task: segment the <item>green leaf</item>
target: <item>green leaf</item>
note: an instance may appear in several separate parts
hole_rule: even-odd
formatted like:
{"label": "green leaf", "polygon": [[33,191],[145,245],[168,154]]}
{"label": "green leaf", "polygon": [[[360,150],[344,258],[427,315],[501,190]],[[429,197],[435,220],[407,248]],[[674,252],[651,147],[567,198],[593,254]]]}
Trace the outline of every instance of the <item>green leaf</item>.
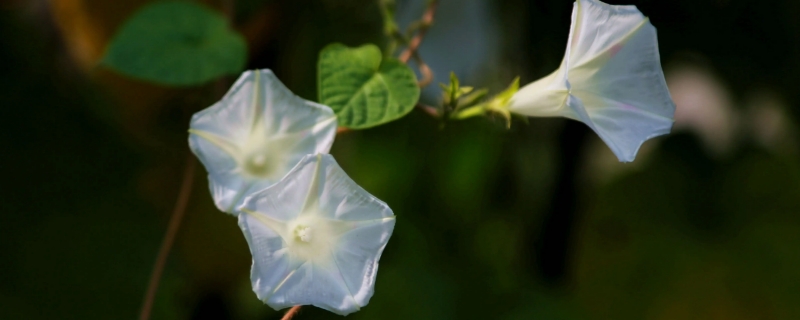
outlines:
{"label": "green leaf", "polygon": [[141,9],[128,19],[112,40],[101,63],[127,76],[166,85],[185,86],[202,84],[223,75],[239,73],[244,68],[246,60],[246,44],[242,36],[230,29],[225,18],[220,14],[204,6],[193,2],[169,1],[150,4]]}
{"label": "green leaf", "polygon": [[420,93],[415,74],[410,68],[395,58],[383,59],[377,46],[370,44],[355,48],[349,48],[341,44],[331,44],[321,51],[318,64],[318,76],[319,102],[329,106],[336,112],[340,125],[350,128],[359,129],[371,127],[395,120],[409,113],[417,103]]}
{"label": "green leaf", "polygon": [[487,96],[489,91],[485,88],[483,88],[478,90],[464,96],[460,99],[458,107],[460,108],[469,107],[474,105],[478,103],[479,101]]}
{"label": "green leaf", "polygon": [[450,106],[452,108],[456,107],[459,96],[459,88],[460,84],[458,79],[454,72],[450,72],[450,82],[448,85],[440,84],[440,85],[444,91],[443,98],[443,104]]}

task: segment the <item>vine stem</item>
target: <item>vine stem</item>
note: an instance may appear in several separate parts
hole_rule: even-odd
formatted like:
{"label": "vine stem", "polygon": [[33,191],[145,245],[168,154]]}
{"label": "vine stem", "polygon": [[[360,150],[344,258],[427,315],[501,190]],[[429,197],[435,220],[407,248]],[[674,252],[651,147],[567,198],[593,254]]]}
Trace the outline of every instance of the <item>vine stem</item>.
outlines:
{"label": "vine stem", "polygon": [[408,46],[401,54],[398,59],[406,64],[410,58],[415,54],[423,39],[428,29],[433,23],[437,9],[438,5],[438,0],[431,0],[429,3],[427,8],[422,17],[421,21],[422,25],[419,29],[415,36],[410,41]]}
{"label": "vine stem", "polygon": [[235,5],[235,1],[233,0],[221,0],[222,9],[225,16],[230,24],[234,23],[235,14],[236,10]]}
{"label": "vine stem", "polygon": [[185,215],[186,209],[193,185],[196,161],[192,153],[188,154],[178,197],[169,222],[167,231],[162,241],[156,261],[155,261],[141,310],[139,320],[145,320],[149,319],[161,276],[184,215]]}
{"label": "vine stem", "polygon": [[282,320],[291,320],[294,316],[298,314],[302,306],[298,305],[296,306],[294,306],[290,309],[286,313],[283,317]]}
{"label": "vine stem", "polygon": [[427,86],[432,82],[434,78],[433,73],[431,69],[421,58],[416,51],[413,55],[420,71],[423,77],[418,83],[419,87],[423,88]]}

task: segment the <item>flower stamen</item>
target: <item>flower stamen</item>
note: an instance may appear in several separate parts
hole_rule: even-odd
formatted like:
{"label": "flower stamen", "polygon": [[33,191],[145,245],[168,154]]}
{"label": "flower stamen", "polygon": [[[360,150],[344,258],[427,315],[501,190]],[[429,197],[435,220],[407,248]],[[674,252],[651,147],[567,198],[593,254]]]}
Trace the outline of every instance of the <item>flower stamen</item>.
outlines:
{"label": "flower stamen", "polygon": [[298,225],[294,230],[295,239],[305,243],[309,243],[311,241],[312,237],[312,231],[310,227],[301,225]]}

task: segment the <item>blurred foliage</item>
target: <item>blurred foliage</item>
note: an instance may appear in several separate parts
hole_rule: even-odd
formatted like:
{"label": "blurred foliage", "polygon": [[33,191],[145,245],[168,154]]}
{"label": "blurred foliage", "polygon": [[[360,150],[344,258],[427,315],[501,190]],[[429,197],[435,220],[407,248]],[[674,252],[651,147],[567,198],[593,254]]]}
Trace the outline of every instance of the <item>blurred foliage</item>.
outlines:
{"label": "blurred foliage", "polygon": [[[702,150],[696,139],[687,135],[675,135],[665,142],[646,170],[617,180],[596,195],[583,223],[576,258],[576,297],[599,319],[790,319],[800,318],[800,307],[796,302],[800,294],[800,275],[795,270],[800,264],[800,216],[800,200],[800,167],[795,159],[783,159],[758,150],[749,150],[729,161],[715,162],[701,156]],[[659,190],[644,193],[640,190]]]}
{"label": "blurred foliage", "polygon": [[[3,186],[3,213],[0,217],[0,248],[4,272],[0,276],[0,309],[5,319],[46,318],[76,319],[99,318],[129,318],[138,312],[140,298],[145,287],[152,261],[152,248],[157,246],[161,231],[160,220],[150,213],[154,208],[136,196],[134,183],[144,156],[128,144],[115,129],[100,121],[90,106],[107,105],[102,93],[89,89],[86,81],[75,81],[70,74],[56,64],[51,45],[42,41],[39,32],[7,12],[0,14],[0,38],[3,58],[0,94],[8,107],[2,109],[0,132],[0,148],[4,149],[0,169],[10,183]],[[161,317],[173,318],[186,312],[175,307],[174,294],[183,277],[172,273],[165,281],[156,312]]]}
{"label": "blurred foliage", "polygon": [[242,71],[246,60],[246,44],[241,36],[230,30],[225,17],[201,5],[182,1],[154,2],[142,8],[126,21],[110,43],[102,63],[128,76],[160,84],[180,86],[204,84],[223,75],[234,74]]}
{"label": "blurred foliage", "polygon": [[[469,119],[440,129],[437,121],[416,110],[404,118],[373,129],[346,133],[337,137],[332,153],[354,181],[391,206],[398,217],[395,232],[382,257],[374,296],[368,306],[348,319],[792,319],[800,317],[800,216],[800,162],[797,143],[771,150],[737,130],[737,146],[725,155],[710,153],[693,132],[676,133],[646,144],[634,164],[588,165],[613,156],[604,146],[595,153],[596,136],[572,140],[568,120],[538,119],[505,129],[503,120]],[[167,89],[84,67],[83,60],[100,59],[90,48],[104,48],[111,37],[94,33],[112,33],[143,1],[57,0],[30,7],[20,4],[0,8],[0,135],[3,212],[0,217],[0,319],[130,319],[137,314],[154,258],[176,195],[187,149],[185,132],[190,115],[216,101],[227,88],[213,84],[190,89]],[[686,60],[713,70],[731,92],[737,109],[751,91],[767,88],[785,100],[789,123],[798,123],[800,56],[800,3],[780,0],[770,5],[745,1],[634,1],[658,28],[664,66]],[[205,179],[198,178],[178,240],[157,297],[153,319],[279,319],[280,315],[256,299],[249,282],[250,255],[235,220],[213,208]],[[383,23],[375,0],[280,1],[236,0],[236,29],[246,37],[250,54],[248,68],[272,68],[293,91],[307,98],[316,97],[317,53],[332,41],[352,46],[381,42]],[[500,61],[486,67],[504,74],[522,74],[522,84],[555,70],[563,55],[572,6],[568,0],[505,0],[494,3],[504,47]],[[550,243],[541,240],[552,218],[566,215],[554,201],[569,201],[576,210],[567,221],[575,227],[566,233],[564,278],[556,279],[541,270],[558,256],[537,253]],[[335,315],[309,306],[296,319],[340,319]],[[564,177],[574,177],[575,193],[564,196],[558,186]],[[467,85],[503,88],[510,77]],[[422,10],[424,3],[398,2],[398,9]],[[447,20],[438,20],[432,28],[448,28]],[[80,14],[74,25],[64,18]],[[219,2],[205,1],[214,8],[225,7]],[[565,158],[571,147],[577,158]]]}

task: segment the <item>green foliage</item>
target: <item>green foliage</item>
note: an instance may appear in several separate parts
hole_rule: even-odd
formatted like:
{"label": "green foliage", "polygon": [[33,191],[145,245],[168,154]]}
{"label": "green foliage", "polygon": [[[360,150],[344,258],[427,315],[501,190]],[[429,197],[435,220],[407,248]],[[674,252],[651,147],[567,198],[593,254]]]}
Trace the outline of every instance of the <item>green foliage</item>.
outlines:
{"label": "green foliage", "polygon": [[[113,127],[93,111],[100,110],[118,110],[88,83],[70,72],[54,72],[62,63],[56,50],[49,50],[38,41],[39,30],[22,24],[11,24],[0,16],[0,55],[7,64],[0,74],[0,95],[8,105],[25,106],[1,117],[0,138],[4,154],[0,174],[16,182],[13,188],[4,188],[4,211],[25,214],[0,214],[0,263],[4,271],[0,275],[0,319],[131,319],[138,314],[155,253],[163,236],[164,221],[151,204],[143,202],[134,182],[146,169],[141,165],[144,155],[132,149],[118,127]],[[181,285],[187,277],[168,266],[153,308],[153,319],[178,319],[190,317],[179,306]],[[19,137],[19,143],[8,143],[7,137]]]}
{"label": "green foliage", "polygon": [[449,85],[440,84],[440,87],[444,90],[444,94],[443,103],[450,106],[454,107],[458,107],[458,99],[462,96],[468,94],[472,92],[474,88],[472,87],[461,87],[459,80],[455,74],[451,72]]}
{"label": "green foliage", "polygon": [[706,157],[698,140],[692,136],[674,134],[665,140],[646,166],[611,182],[599,190],[584,214],[575,257],[576,280],[573,291],[577,302],[588,307],[594,319],[642,319],[654,314],[664,315],[661,319],[800,319],[800,307],[797,303],[800,277],[796,271],[800,260],[797,212],[800,208],[796,195],[800,192],[800,170],[795,159],[786,159],[757,150],[747,150],[722,164]]}
{"label": "green foliage", "polygon": [[411,111],[418,101],[420,92],[415,75],[409,67],[394,58],[382,58],[380,50],[374,45],[369,44],[356,48],[349,48],[341,44],[332,44],[323,49],[319,57],[318,70],[319,102],[329,106],[334,110],[339,118],[339,124],[349,128],[357,129],[368,128],[398,119]]}
{"label": "green foliage", "polygon": [[188,86],[202,84],[223,75],[239,73],[244,67],[246,62],[246,44],[243,38],[229,28],[225,18],[218,13],[195,2],[158,2],[148,5],[129,18],[111,42],[101,63],[127,76],[166,85],[179,86]]}
{"label": "green foliage", "polygon": [[[485,97],[488,91],[485,89],[479,90],[469,95],[466,94],[472,91],[472,87],[464,87],[459,89],[458,79],[453,75],[451,78],[451,86],[442,85],[444,92],[444,100],[446,105],[448,104],[452,105],[453,111],[450,117],[459,120],[484,115],[488,112],[499,115],[506,121],[506,126],[510,128],[511,120],[513,114],[509,111],[508,106],[512,97],[519,89],[519,77],[515,78],[509,87],[505,90],[496,95],[489,100],[483,103],[477,103]],[[521,117],[521,120],[527,122],[527,117]],[[462,95],[466,95],[462,99]],[[459,102],[455,100],[461,99]]]}
{"label": "green foliage", "polygon": [[[465,86],[465,87],[460,86],[460,82],[455,73],[451,72],[449,85],[439,84],[443,91],[443,98],[442,102],[444,113],[452,119],[463,119],[484,113],[482,112],[463,113],[467,109],[474,109],[478,102],[482,100],[488,93],[488,89],[482,89],[476,90],[472,87]],[[477,105],[478,109],[483,108]]]}
{"label": "green foliage", "polygon": [[395,20],[396,5],[395,0],[380,0],[378,1],[381,12],[382,17],[384,21],[384,34],[391,36],[400,32],[399,26],[397,24]]}

